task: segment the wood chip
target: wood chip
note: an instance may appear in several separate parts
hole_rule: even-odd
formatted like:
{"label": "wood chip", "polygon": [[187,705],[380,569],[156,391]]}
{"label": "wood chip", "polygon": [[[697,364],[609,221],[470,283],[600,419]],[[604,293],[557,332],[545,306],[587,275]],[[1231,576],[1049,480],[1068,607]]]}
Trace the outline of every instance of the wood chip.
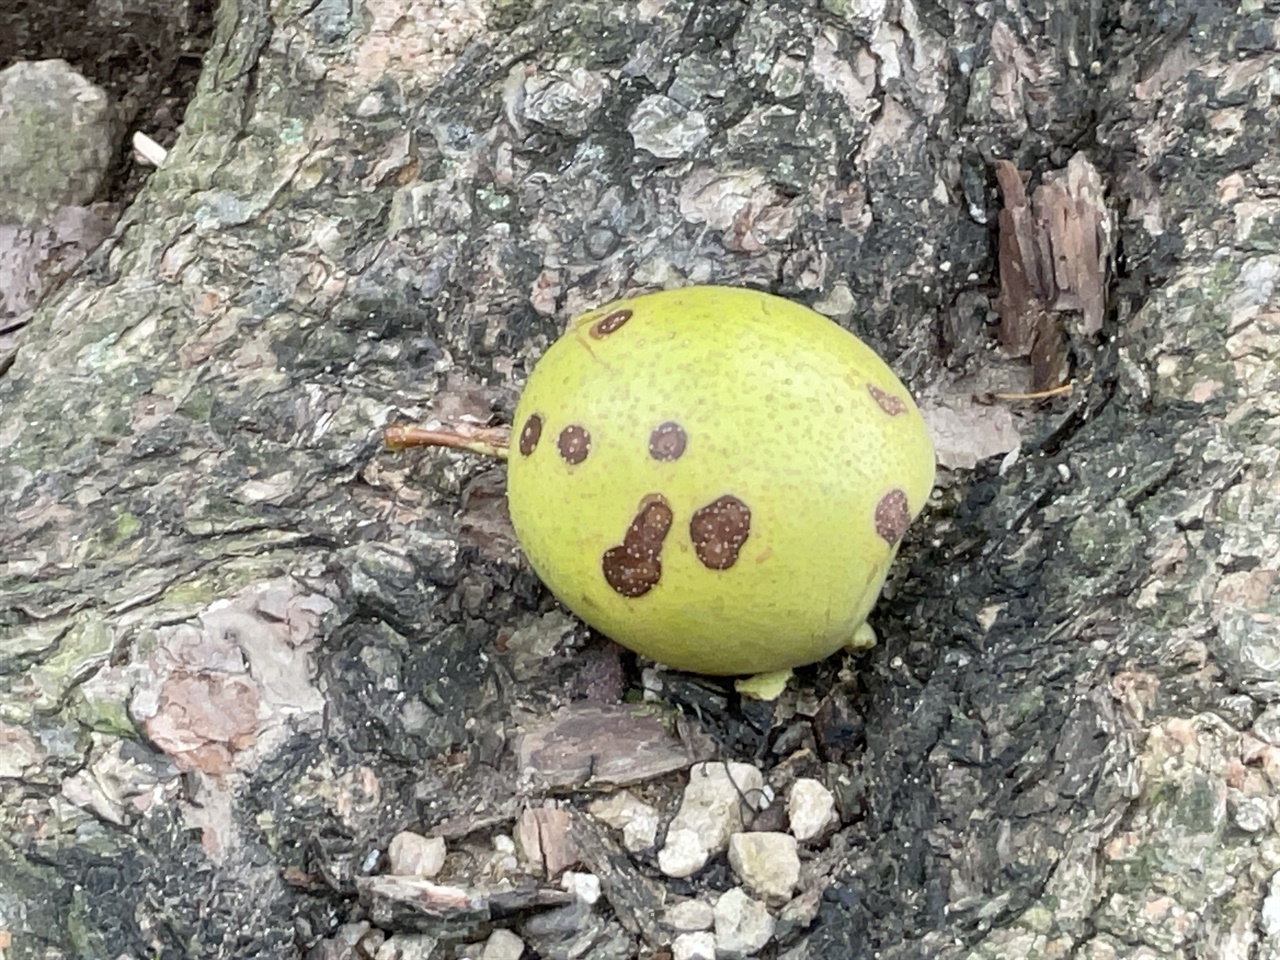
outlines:
{"label": "wood chip", "polygon": [[579,862],[578,852],[569,836],[570,815],[567,810],[548,808],[527,809],[518,822],[516,839],[535,868],[540,868],[547,880],[553,880],[570,867]]}

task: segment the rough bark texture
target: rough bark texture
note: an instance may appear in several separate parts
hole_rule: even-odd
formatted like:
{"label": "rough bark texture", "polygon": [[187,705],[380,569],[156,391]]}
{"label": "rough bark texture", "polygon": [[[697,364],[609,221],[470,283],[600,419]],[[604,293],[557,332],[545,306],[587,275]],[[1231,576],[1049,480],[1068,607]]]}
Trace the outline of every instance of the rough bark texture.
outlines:
{"label": "rough bark texture", "polygon": [[[1082,150],[1100,173],[1117,217],[1118,263],[1100,336],[1068,321],[1074,393],[1020,413],[1021,457],[955,475],[912,533],[876,622],[882,645],[865,658],[806,671],[800,685],[820,700],[810,759],[787,761],[838,786],[846,826],[825,855],[835,881],[789,947],[810,958],[1262,958],[1280,950],[1280,193],[1280,9],[1270,2],[1033,0],[1027,4],[834,0],[289,3],[222,2],[213,46],[179,143],[83,274],[42,309],[0,391],[0,889],[14,957],[295,957],[359,910],[355,883],[397,829],[466,819],[510,825],[523,803],[509,743],[524,724],[617,679],[581,629],[558,627],[549,657],[509,647],[552,609],[503,531],[492,471],[468,455],[383,453],[378,428],[396,417],[508,416],[523,375],[569,314],[623,292],[692,280],[757,285],[821,307],[876,345],[920,396],[940,401],[1026,380],[1026,367],[993,353],[998,158],[1042,176]],[[778,756],[747,713],[698,718],[731,757]],[[617,924],[602,933],[593,957],[651,949]],[[467,914],[469,936],[491,915]]]}

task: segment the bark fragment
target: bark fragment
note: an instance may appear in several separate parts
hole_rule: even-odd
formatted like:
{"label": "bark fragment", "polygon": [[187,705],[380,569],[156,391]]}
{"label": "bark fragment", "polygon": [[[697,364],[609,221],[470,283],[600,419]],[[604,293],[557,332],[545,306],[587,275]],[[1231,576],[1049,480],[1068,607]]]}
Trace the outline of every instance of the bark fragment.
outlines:
{"label": "bark fragment", "polygon": [[999,268],[1001,288],[997,304],[1001,319],[1000,343],[1011,356],[1030,356],[1033,370],[1031,390],[1045,390],[1062,384],[1068,373],[1064,311],[1080,314],[1075,326],[1082,335],[1090,338],[1101,329],[1105,315],[1109,264],[1112,252],[1112,224],[1098,171],[1081,152],[1074,155],[1064,171],[1047,175],[1028,200],[1022,173],[1008,160],[997,161],[996,174],[1005,203],[999,218]]}

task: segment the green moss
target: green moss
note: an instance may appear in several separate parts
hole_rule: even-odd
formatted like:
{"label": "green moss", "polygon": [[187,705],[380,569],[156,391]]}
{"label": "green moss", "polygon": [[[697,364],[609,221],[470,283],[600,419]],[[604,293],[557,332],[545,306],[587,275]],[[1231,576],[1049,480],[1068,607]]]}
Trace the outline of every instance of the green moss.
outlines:
{"label": "green moss", "polygon": [[178,411],[185,416],[198,423],[203,423],[208,421],[212,413],[214,401],[212,391],[206,387],[200,387],[192,390],[178,407]]}
{"label": "green moss", "polygon": [[117,515],[112,530],[107,539],[108,544],[115,545],[128,540],[141,529],[141,522],[131,513],[125,511]]}
{"label": "green moss", "polygon": [[1044,709],[1045,701],[1044,689],[1040,686],[1035,686],[1026,690],[1008,702],[1006,715],[1004,719],[1007,727],[1011,729],[1020,725]]}
{"label": "green moss", "polygon": [[93,731],[121,738],[138,739],[140,734],[128,714],[125,704],[118,701],[90,699],[84,695],[82,691],[77,690],[72,695],[67,712],[69,716]]}
{"label": "green moss", "polygon": [[541,5],[537,0],[493,0],[488,16],[490,28],[498,34],[507,33],[531,19]]}
{"label": "green moss", "polygon": [[49,708],[60,702],[74,685],[107,660],[113,648],[113,636],[101,614],[95,611],[85,611],[78,615],[72,626],[59,642],[57,651],[32,670],[29,675],[33,685],[40,693],[38,707]]}
{"label": "green moss", "polygon": [[201,607],[211,603],[218,594],[216,585],[207,581],[191,580],[174,583],[165,590],[163,600],[166,607]]}
{"label": "green moss", "polygon": [[99,437],[106,438],[126,437],[132,433],[131,415],[127,408],[122,406],[105,411],[95,427],[94,434]]}

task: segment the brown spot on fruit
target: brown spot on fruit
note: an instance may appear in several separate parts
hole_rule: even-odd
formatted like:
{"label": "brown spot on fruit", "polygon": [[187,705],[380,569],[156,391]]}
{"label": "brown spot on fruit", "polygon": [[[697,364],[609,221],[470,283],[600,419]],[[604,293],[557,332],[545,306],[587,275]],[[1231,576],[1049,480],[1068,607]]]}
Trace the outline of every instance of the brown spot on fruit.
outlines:
{"label": "brown spot on fruit", "polygon": [[615,332],[620,328],[632,317],[633,313],[631,309],[619,309],[613,311],[593,323],[589,329],[590,336],[596,339],[601,339]]}
{"label": "brown spot on fruit", "polygon": [[623,544],[607,549],[602,556],[601,567],[605,580],[614,591],[625,597],[636,598],[648,593],[660,581],[662,572],[661,549],[671,526],[673,515],[670,506],[660,494],[650,494],[643,500],[624,537]]}
{"label": "brown spot on fruit", "polygon": [[590,451],[590,444],[591,440],[589,432],[581,426],[575,424],[565,427],[561,432],[557,440],[557,447],[562,458],[571,465],[579,464],[586,459]]}
{"label": "brown spot on fruit", "polygon": [[907,412],[907,407],[904,401],[900,398],[884,391],[872,384],[867,384],[868,390],[877,403],[885,413],[891,416],[896,416]]}
{"label": "brown spot on fruit", "polygon": [[687,435],[679,424],[669,421],[660,425],[652,431],[649,441],[649,451],[652,457],[656,460],[667,462],[677,460],[684,453],[687,443]]}
{"label": "brown spot on fruit", "polygon": [[891,545],[896,544],[904,534],[911,520],[908,500],[905,492],[899,489],[894,489],[882,497],[876,506],[875,515],[875,525],[877,534]]}
{"label": "brown spot on fruit", "polygon": [[520,453],[524,456],[528,456],[535,450],[541,436],[542,428],[542,418],[537,414],[532,414],[526,421],[519,436],[518,447]]}
{"label": "brown spot on fruit", "polygon": [[690,520],[690,536],[699,559],[708,569],[723,570],[733,566],[743,545],[749,536],[751,515],[750,510],[744,502],[731,495],[725,495],[694,512]]}

